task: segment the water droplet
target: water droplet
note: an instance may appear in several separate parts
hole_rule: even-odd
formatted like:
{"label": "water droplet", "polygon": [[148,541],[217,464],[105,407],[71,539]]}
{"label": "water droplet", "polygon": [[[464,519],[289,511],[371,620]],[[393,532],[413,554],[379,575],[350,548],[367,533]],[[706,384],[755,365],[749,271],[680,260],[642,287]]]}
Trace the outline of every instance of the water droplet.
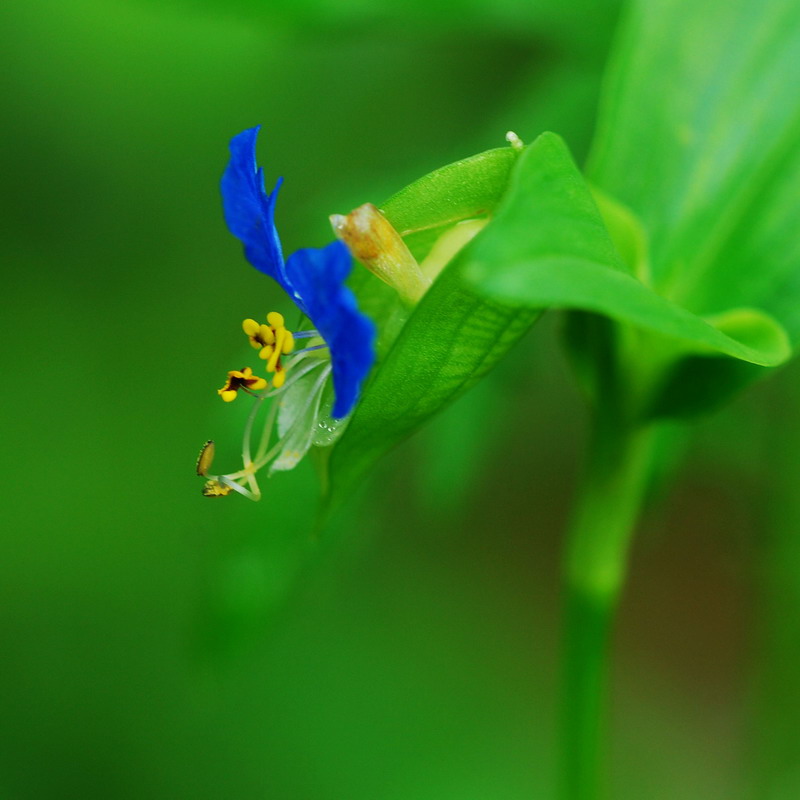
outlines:
{"label": "water droplet", "polygon": [[341,433],[343,429],[339,426],[338,422],[326,417],[318,420],[315,428],[313,442],[314,445],[323,447],[332,445]]}

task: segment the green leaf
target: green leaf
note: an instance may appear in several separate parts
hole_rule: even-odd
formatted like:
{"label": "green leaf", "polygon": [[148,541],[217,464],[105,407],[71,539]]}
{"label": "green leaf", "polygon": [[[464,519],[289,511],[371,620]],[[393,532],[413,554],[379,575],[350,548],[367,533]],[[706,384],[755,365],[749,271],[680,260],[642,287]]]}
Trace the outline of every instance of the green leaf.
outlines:
{"label": "green leaf", "polygon": [[[731,399],[740,389],[764,376],[763,368],[737,359],[692,355],[673,360],[652,393],[649,406],[642,415],[650,418],[669,417],[676,418],[689,417],[716,409]],[[774,319],[755,309],[736,309],[709,320],[718,329],[765,352],[788,352],[789,346],[785,331]]]}
{"label": "green leaf", "polygon": [[800,341],[800,239],[797,235],[798,193],[800,182],[800,109],[796,79],[800,53],[800,5],[794,0],[708,0],[698,3],[670,0],[633,2],[609,79],[589,171],[592,180],[640,216],[649,237],[652,275],[658,292],[699,315],[717,314],[738,307],[759,308],[783,325],[795,347]]}
{"label": "green leaf", "polygon": [[346,431],[334,447],[328,463],[330,492],[334,495],[346,492],[382,454],[412,433],[428,419],[459,396],[483,376],[533,324],[540,312],[484,299],[464,281],[460,259],[456,258],[442,273],[416,307],[365,390]]}
{"label": "green leaf", "polygon": [[[493,366],[536,320],[540,311],[486,299],[465,282],[459,256],[446,267],[416,307],[410,310],[402,306],[394,292],[364,270],[357,274],[353,283],[363,309],[380,322],[379,362],[343,435],[326,453],[328,503],[333,503],[347,492],[375,460],[472,386]],[[519,153],[511,147],[493,150],[446,166],[414,182],[380,206],[395,228],[417,240],[415,255],[421,259],[440,234],[459,221],[488,214],[495,209],[507,186],[508,178]],[[435,231],[437,236],[422,236],[413,232]],[[491,223],[478,237],[491,236]]]}
{"label": "green leaf", "polygon": [[525,304],[534,308],[557,307],[597,312],[613,319],[678,341],[686,351],[707,354],[719,353],[761,365],[779,364],[787,355],[787,346],[778,326],[773,326],[774,336],[745,341],[730,336],[716,326],[659,295],[629,272],[613,245],[588,188],[560,138],[550,133],[541,135],[519,158],[508,192],[491,225],[492,237],[479,237],[464,255],[466,275],[483,291],[499,301]]}

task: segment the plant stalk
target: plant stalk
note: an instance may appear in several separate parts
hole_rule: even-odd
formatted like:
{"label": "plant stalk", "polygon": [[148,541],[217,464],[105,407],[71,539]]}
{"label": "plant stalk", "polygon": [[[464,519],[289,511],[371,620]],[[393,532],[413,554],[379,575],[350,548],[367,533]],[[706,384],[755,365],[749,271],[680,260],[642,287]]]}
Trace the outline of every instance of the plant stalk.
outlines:
{"label": "plant stalk", "polygon": [[601,748],[607,674],[609,640],[620,593],[626,576],[629,548],[650,474],[653,428],[627,425],[614,415],[603,415],[601,408],[595,415],[586,468],[568,535],[564,566],[565,598],[562,704],[561,793],[562,800],[594,800],[601,795]]}

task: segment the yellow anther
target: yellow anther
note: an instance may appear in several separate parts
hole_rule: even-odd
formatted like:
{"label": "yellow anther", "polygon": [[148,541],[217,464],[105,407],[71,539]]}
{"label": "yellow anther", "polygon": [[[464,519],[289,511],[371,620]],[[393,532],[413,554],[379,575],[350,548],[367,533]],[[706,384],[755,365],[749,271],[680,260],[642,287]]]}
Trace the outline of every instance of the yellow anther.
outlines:
{"label": "yellow anther", "polygon": [[292,352],[294,348],[294,338],[293,334],[289,331],[285,329],[285,335],[281,349],[281,351],[284,355],[288,354]]}
{"label": "yellow anther", "polygon": [[196,474],[199,476],[204,476],[210,468],[214,459],[215,447],[213,440],[208,440],[203,446],[198,457],[196,464]]}
{"label": "yellow anther", "polygon": [[267,345],[274,344],[275,339],[273,330],[267,325],[248,318],[243,321],[242,326],[243,331],[247,334],[252,347],[257,348],[261,348]]}
{"label": "yellow anther", "polygon": [[225,402],[231,402],[236,398],[238,390],[243,388],[252,391],[258,391],[264,389],[268,382],[263,378],[253,376],[251,367],[245,367],[241,370],[237,370],[229,371],[226,384],[217,391]]}
{"label": "yellow anther", "polygon": [[268,346],[263,347],[259,353],[259,358],[266,360],[270,358],[275,348],[271,345],[266,345]]}
{"label": "yellow anther", "polygon": [[278,328],[276,331],[276,339],[274,351],[269,358],[266,368],[268,372],[275,372],[277,368],[279,359],[282,351],[287,331],[283,328]]}
{"label": "yellow anther", "polygon": [[273,329],[266,325],[262,324],[260,327],[260,338],[262,342],[268,345],[272,345],[275,341],[275,337]]}
{"label": "yellow anther", "polygon": [[280,388],[284,384],[286,377],[286,370],[280,367],[276,372],[272,380],[273,387],[276,389]]}
{"label": "yellow anther", "polygon": [[242,328],[245,334],[249,336],[254,336],[259,330],[260,324],[253,319],[249,318],[242,321]]}
{"label": "yellow anther", "polygon": [[267,313],[267,321],[272,328],[276,329],[284,327],[285,323],[283,315],[278,312],[272,312]]}

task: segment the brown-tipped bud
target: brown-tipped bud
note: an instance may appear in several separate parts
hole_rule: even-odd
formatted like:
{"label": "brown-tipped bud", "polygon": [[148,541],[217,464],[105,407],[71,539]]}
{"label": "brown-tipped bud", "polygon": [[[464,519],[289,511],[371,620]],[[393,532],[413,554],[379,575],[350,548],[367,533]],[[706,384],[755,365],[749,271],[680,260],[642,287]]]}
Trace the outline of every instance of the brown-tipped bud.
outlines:
{"label": "brown-tipped bud", "polygon": [[418,302],[432,283],[422,272],[417,262],[398,233],[378,209],[368,202],[346,215],[333,214],[329,217],[336,236],[347,244],[353,256],[378,277],[397,291],[403,299],[411,303]]}

